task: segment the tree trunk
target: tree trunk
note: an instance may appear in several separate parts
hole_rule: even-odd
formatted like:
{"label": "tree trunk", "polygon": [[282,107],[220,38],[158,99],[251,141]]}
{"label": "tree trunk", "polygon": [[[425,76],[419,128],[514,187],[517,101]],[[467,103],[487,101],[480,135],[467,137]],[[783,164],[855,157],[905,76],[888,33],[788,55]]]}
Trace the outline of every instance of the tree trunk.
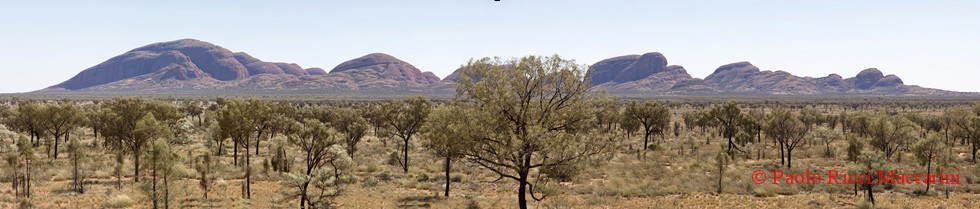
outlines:
{"label": "tree trunk", "polygon": [[871,185],[869,181],[868,184],[866,186],[868,198],[872,205],[873,206],[875,205],[875,201],[874,201],[872,185]]}
{"label": "tree trunk", "polygon": [[139,170],[140,164],[140,156],[138,148],[134,153],[134,161],[135,171],[133,179],[134,179],[134,182],[139,182],[139,174],[140,168]]}
{"label": "tree trunk", "polygon": [[356,150],[356,144],[350,144],[348,147],[349,152],[348,154],[352,161],[354,160],[354,154]]}
{"label": "tree trunk", "polygon": [[720,165],[719,170],[718,187],[717,192],[719,195],[722,194],[722,189],[723,171],[723,166],[722,168]]}
{"label": "tree trunk", "polygon": [[975,164],[977,163],[977,153],[978,145],[980,145],[976,142],[974,142],[972,146],[972,159]]}
{"label": "tree trunk", "polygon": [[54,146],[54,159],[57,159],[58,157],[58,152],[59,142],[61,138],[59,135],[60,134],[53,134],[55,135]]}
{"label": "tree trunk", "polygon": [[785,155],[784,151],[785,151],[784,147],[784,143],[781,141],[779,141],[779,145],[780,153],[781,163],[782,165],[786,165]]}
{"label": "tree trunk", "polygon": [[238,153],[238,142],[236,141],[232,143],[234,144],[233,158],[233,163],[235,166],[239,166],[237,155]]}
{"label": "tree trunk", "polygon": [[649,131],[645,131],[644,140],[643,150],[647,150],[648,146],[648,143],[650,135],[651,135]]}
{"label": "tree trunk", "polygon": [[27,159],[26,162],[26,169],[24,187],[25,185],[25,192],[24,192],[27,198],[30,198],[31,196],[31,176],[30,172],[31,168],[31,163],[30,159]]}
{"label": "tree trunk", "polygon": [[[708,136],[704,138],[706,138],[706,145],[710,145],[710,139],[713,137]],[[703,130],[702,133],[704,132]]]}
{"label": "tree trunk", "polygon": [[928,195],[928,192],[930,188],[930,180],[932,179],[930,176],[931,168],[931,164],[932,156],[929,156],[929,159],[927,163],[927,167],[926,184],[927,188],[926,186],[925,194]]}
{"label": "tree trunk", "polygon": [[[308,199],[308,188],[310,181],[306,180],[303,184],[301,193],[301,197],[300,208],[305,209],[306,207],[306,203]],[[314,169],[312,167],[308,166],[306,172],[306,176],[307,178],[311,178],[312,169]]]}
{"label": "tree trunk", "polygon": [[446,183],[444,196],[449,197],[450,184],[451,180],[450,175],[451,163],[451,159],[450,157],[446,157],[445,162],[445,171]]}
{"label": "tree trunk", "polygon": [[727,151],[729,156],[734,157],[732,153],[732,150],[734,146],[734,143],[731,136],[730,136],[726,138],[728,138],[728,147]]}
{"label": "tree trunk", "polygon": [[331,167],[332,167],[334,171],[334,175],[335,179],[334,180],[334,184],[339,187],[340,183],[340,173],[339,168],[335,165],[334,161],[330,161]]}
{"label": "tree trunk", "polygon": [[790,168],[791,170],[792,164],[792,149],[787,149],[787,154],[786,158],[787,164],[787,168]]}
{"label": "tree trunk", "polygon": [[259,146],[261,138],[263,134],[263,130],[259,130],[256,136],[255,151],[255,155],[259,155],[260,146]]}
{"label": "tree trunk", "polygon": [[250,168],[250,155],[248,151],[247,150],[247,146],[243,146],[244,149],[245,147],[245,168],[246,172],[245,177],[246,199],[250,199],[251,195],[250,186],[251,169]]}
{"label": "tree trunk", "polygon": [[169,209],[169,175],[168,173],[164,173],[164,208]]}
{"label": "tree trunk", "polygon": [[[949,184],[947,183],[942,185],[944,185],[944,191],[946,199],[949,199]],[[938,173],[937,182],[938,180],[939,182],[943,175],[943,167],[940,167],[936,170],[938,170]]]}
{"label": "tree trunk", "polygon": [[208,195],[209,191],[209,186],[207,186],[203,188],[204,195],[204,199],[209,202],[210,202],[209,199]]}
{"label": "tree trunk", "polygon": [[519,208],[522,209],[527,209],[527,199],[525,195],[527,187],[527,174],[520,174],[521,176],[519,180],[518,200]]}
{"label": "tree trunk", "polygon": [[757,143],[761,143],[761,131],[762,133],[761,127],[760,127],[756,129],[757,135]]}
{"label": "tree trunk", "polygon": [[156,175],[157,168],[156,164],[157,159],[156,159],[155,155],[151,160],[152,166],[151,177],[152,177],[151,181],[152,187],[152,191],[151,195],[153,207],[155,209],[159,208],[158,207],[157,189],[156,188],[157,184]]}
{"label": "tree trunk", "polygon": [[404,158],[403,159],[403,170],[406,174],[408,171],[408,164],[409,160],[408,157],[409,141],[407,138],[402,141],[404,141],[403,154]]}
{"label": "tree trunk", "polygon": [[117,148],[116,159],[117,167],[120,168],[118,172],[115,173],[117,178],[117,190],[120,189],[121,189],[121,183],[122,173],[121,169],[122,165],[124,162],[121,148]]}

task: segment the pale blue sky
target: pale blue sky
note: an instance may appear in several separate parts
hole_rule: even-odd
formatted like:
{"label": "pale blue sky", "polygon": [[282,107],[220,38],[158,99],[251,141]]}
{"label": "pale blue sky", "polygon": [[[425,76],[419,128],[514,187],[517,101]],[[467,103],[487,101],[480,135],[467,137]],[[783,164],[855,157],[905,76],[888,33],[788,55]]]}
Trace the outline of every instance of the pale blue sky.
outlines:
{"label": "pale blue sky", "polygon": [[384,52],[409,62],[424,71],[433,71],[442,78],[472,57],[497,56],[547,55],[556,54],[588,64],[610,57],[648,52],[662,52],[671,64],[683,65],[694,77],[705,77],[720,65],[740,61],[749,61],[765,70],[782,70],[805,76],[824,76],[832,72],[849,78],[865,68],[877,67],[886,74],[897,74],[908,84],[962,91],[980,91],[980,1],[797,1],[598,1],[517,0],[391,1],[92,1],[34,1],[0,2],[0,92],[22,92],[40,89],[66,80],[80,71],[134,48],[151,43],[187,38],[203,40],[268,61],[294,62],[304,67],[321,67],[328,70],[344,61],[373,52]]}

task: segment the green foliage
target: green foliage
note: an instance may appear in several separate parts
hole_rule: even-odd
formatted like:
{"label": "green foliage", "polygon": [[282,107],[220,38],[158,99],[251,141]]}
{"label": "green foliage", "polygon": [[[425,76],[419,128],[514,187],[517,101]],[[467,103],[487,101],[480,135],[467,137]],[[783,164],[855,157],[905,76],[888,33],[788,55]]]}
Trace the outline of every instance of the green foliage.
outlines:
{"label": "green foliage", "polygon": [[729,101],[721,105],[715,105],[708,113],[708,115],[713,122],[711,122],[722,131],[722,136],[728,139],[728,153],[731,157],[733,153],[733,149],[738,149],[733,140],[733,139],[740,130],[739,125],[744,120],[740,109],[735,101]]}
{"label": "green foliage", "polygon": [[435,108],[429,115],[421,130],[421,134],[424,140],[423,146],[445,160],[446,188],[445,195],[448,196],[450,180],[449,176],[451,169],[451,160],[462,158],[466,154],[470,152],[478,138],[482,137],[480,128],[484,126],[479,119],[484,117],[478,114],[483,114],[471,107],[466,107],[458,105],[446,105]]}
{"label": "green foliage", "polygon": [[903,116],[890,116],[880,115],[874,119],[868,128],[868,133],[871,139],[869,144],[884,153],[885,157],[889,159],[897,152],[900,151],[900,146],[913,143],[917,138],[916,132],[920,127]]}
{"label": "green foliage", "polygon": [[560,164],[558,165],[554,165],[542,167],[540,170],[540,172],[548,177],[559,181],[566,182],[572,181],[572,178],[578,175],[582,170],[583,165],[579,164]]}
{"label": "green foliage", "polygon": [[[305,173],[286,173],[291,180],[291,186],[298,188],[298,192],[292,193],[288,196],[300,198],[300,205],[304,205],[309,201],[310,206],[326,206],[330,204],[330,199],[334,196],[339,194],[339,190],[334,187],[340,176],[342,170],[352,165],[352,161],[342,147],[336,146],[339,142],[336,138],[336,133],[318,120],[310,119],[305,119],[302,123],[294,125],[296,129],[288,136],[289,142],[301,149],[305,168]],[[320,193],[310,193],[309,189],[311,185],[320,190]],[[333,168],[331,175],[326,173],[332,171],[324,167],[329,164]],[[317,196],[312,196],[309,194],[320,194]]]}
{"label": "green foliage", "polygon": [[37,119],[41,120],[40,124],[53,138],[53,147],[54,151],[53,158],[58,158],[59,143],[63,137],[76,127],[81,125],[84,118],[81,109],[72,103],[67,102],[65,103],[41,105]]}
{"label": "green foliage", "polygon": [[596,107],[597,111],[595,111],[596,125],[600,127],[600,129],[606,132],[611,131],[614,124],[618,123],[621,119],[619,114],[620,108],[619,104],[616,103],[612,97],[604,97],[597,101]]}
{"label": "green foliage", "polygon": [[882,180],[878,178],[876,171],[881,170],[889,170],[887,166],[887,160],[883,153],[879,151],[863,150],[858,158],[857,162],[848,164],[848,172],[866,175],[871,178],[866,181],[866,184],[858,185],[867,191],[867,199],[872,205],[876,204],[873,198],[873,186]]}
{"label": "green foliage", "polygon": [[85,165],[88,159],[87,154],[78,139],[77,137],[71,139],[68,148],[69,155],[69,159],[72,165],[72,181],[70,185],[71,189],[78,193],[84,193],[84,181],[87,168]]}
{"label": "green foliage", "polygon": [[479,119],[484,117],[480,116],[481,112],[475,110],[474,108],[457,105],[446,105],[435,108],[428,117],[425,124],[421,127],[421,135],[424,140],[422,145],[438,156],[445,158],[459,159],[473,147],[473,143],[478,138],[483,136],[480,129],[484,126]]}
{"label": "green foliage", "polygon": [[215,171],[217,164],[215,160],[211,151],[206,151],[195,159],[195,169],[198,174],[198,185],[202,188],[204,199],[209,199],[209,194],[211,189],[214,185],[216,180]]}
{"label": "green foliage", "polygon": [[858,138],[859,137],[855,135],[850,137],[847,141],[848,142],[847,153],[847,161],[854,162],[856,162],[862,151],[864,147],[864,143]]}
{"label": "green foliage", "polygon": [[[806,138],[809,129],[803,124],[793,112],[785,109],[777,108],[772,111],[770,118],[764,129],[767,135],[775,139],[779,144],[781,156],[785,165],[790,168],[792,167],[792,151],[796,148],[800,147]],[[785,157],[782,156],[785,151]]]}
{"label": "green foliage", "polygon": [[675,138],[680,136],[681,128],[680,128],[681,126],[679,122],[675,121],[673,124],[673,133]]}
{"label": "green foliage", "polygon": [[825,149],[824,156],[827,157],[833,157],[833,150],[831,144],[835,142],[844,138],[842,133],[829,128],[824,126],[819,126],[810,133],[812,138],[821,141],[825,145]]}
{"label": "green foliage", "polygon": [[[164,208],[169,208],[171,200],[176,199],[170,193],[170,182],[175,178],[176,172],[175,168],[178,162],[176,153],[172,149],[168,140],[164,138],[156,138],[149,150],[145,154],[147,159],[145,167],[150,172],[150,176],[146,176],[141,187],[153,204],[154,208],[159,208],[158,205],[162,202]],[[154,120],[152,120],[152,113],[146,116],[150,119],[142,120],[138,126],[137,130],[146,130],[141,128],[146,124],[152,124]],[[153,125],[145,125],[149,127]]]}
{"label": "green foliage", "polygon": [[[940,140],[938,136],[931,133],[926,139],[920,140],[914,145],[912,151],[921,166],[926,166],[927,175],[931,173],[932,169],[933,161],[937,159],[944,159],[950,154],[944,143]],[[928,194],[929,187],[930,182],[926,182],[927,186],[923,194]]]}
{"label": "green foliage", "polygon": [[143,141],[139,143],[144,143],[166,137],[170,131],[166,127],[161,124],[156,118],[153,113],[149,113],[138,121],[133,131],[134,140]]}
{"label": "green foliage", "polygon": [[418,96],[401,101],[388,103],[382,107],[385,112],[385,123],[390,134],[398,137],[403,141],[402,154],[403,171],[407,173],[409,161],[408,157],[409,145],[410,140],[418,133],[432,109],[432,103],[422,96]]}
{"label": "green foliage", "polygon": [[478,119],[488,124],[480,128],[484,136],[474,141],[474,149],[467,154],[474,162],[504,178],[514,179],[518,184],[518,204],[522,209],[527,208],[526,192],[535,200],[542,199],[535,196],[534,186],[530,184],[528,175],[531,169],[540,167],[580,163],[586,158],[607,152],[614,140],[598,131],[594,121],[596,102],[602,100],[589,92],[590,84],[583,81],[582,72],[587,68],[569,60],[565,60],[557,56],[545,57],[528,56],[521,58],[506,60],[485,58],[472,61],[462,68],[457,88],[458,95],[475,105],[483,118]]}
{"label": "green foliage", "polygon": [[25,197],[29,198],[31,195],[31,174],[30,170],[34,159],[35,158],[33,148],[28,138],[22,135],[18,135],[14,145],[6,149],[7,151],[5,158],[7,168],[3,169],[7,175],[15,194],[17,198]]}
{"label": "green foliage", "polygon": [[630,117],[628,117],[624,111],[620,117],[617,117],[620,119],[619,124],[621,129],[622,129],[629,135],[639,130],[641,125],[639,121],[634,118]]}
{"label": "green foliage", "polygon": [[717,166],[719,172],[718,173],[718,182],[717,193],[720,194],[722,193],[722,185],[724,174],[725,167],[730,163],[730,159],[728,155],[724,152],[719,152],[715,157],[716,166]]}
{"label": "green foliage", "polygon": [[280,172],[290,172],[290,168],[292,164],[292,160],[287,154],[286,148],[288,144],[284,140],[280,139],[277,139],[272,141],[271,148],[272,154],[270,163],[273,171]]}
{"label": "green foliage", "polygon": [[669,128],[670,120],[670,112],[667,107],[652,101],[649,101],[641,103],[632,102],[627,105],[624,115],[631,118],[636,121],[638,121],[644,131],[644,149],[647,149],[650,138],[653,134],[663,136],[665,131]]}
{"label": "green foliage", "polygon": [[354,154],[357,150],[357,145],[366,134],[369,127],[367,121],[358,114],[355,110],[348,108],[339,108],[332,110],[334,111],[335,119],[330,123],[332,127],[344,136],[344,145],[350,158],[353,158]]}
{"label": "green foliage", "polygon": [[817,110],[813,108],[803,108],[799,116],[799,120],[808,128],[812,128],[813,125],[817,124],[821,121],[823,120],[824,116]]}

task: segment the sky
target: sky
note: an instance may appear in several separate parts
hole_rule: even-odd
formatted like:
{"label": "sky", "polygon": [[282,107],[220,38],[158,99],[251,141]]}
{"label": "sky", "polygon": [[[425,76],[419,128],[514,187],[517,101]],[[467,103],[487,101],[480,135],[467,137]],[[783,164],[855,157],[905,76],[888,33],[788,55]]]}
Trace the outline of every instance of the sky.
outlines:
{"label": "sky", "polygon": [[0,92],[7,93],[38,90],[67,80],[79,72],[129,50],[152,43],[191,38],[213,43],[236,52],[245,52],[265,61],[296,63],[304,67],[320,67],[328,70],[342,62],[374,52],[387,53],[443,78],[472,58],[557,54],[582,64],[592,64],[603,59],[622,55],[661,52],[671,65],[683,65],[693,77],[705,77],[724,64],[747,60],[763,70],[781,70],[802,76],[821,77],[833,73],[852,78],[861,70],[874,67],[886,74],[897,74],[907,84],[958,91],[980,92],[980,11],[980,1],[861,1],[839,0],[814,1],[702,0],[669,1],[593,0],[576,1],[540,0],[529,1],[507,0],[320,1],[242,1],[238,0],[150,1],[3,1],[0,5]]}

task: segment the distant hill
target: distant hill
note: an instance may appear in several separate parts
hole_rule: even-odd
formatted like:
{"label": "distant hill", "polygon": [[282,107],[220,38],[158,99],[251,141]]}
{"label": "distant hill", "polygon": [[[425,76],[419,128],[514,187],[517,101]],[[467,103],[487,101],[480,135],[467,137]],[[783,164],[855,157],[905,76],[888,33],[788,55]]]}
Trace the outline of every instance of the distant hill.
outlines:
{"label": "distant hill", "polygon": [[713,73],[702,79],[691,77],[682,66],[668,65],[663,55],[654,52],[641,55],[628,55],[611,58],[594,63],[586,75],[595,87],[614,93],[683,95],[688,94],[734,94],[757,95],[959,95],[964,93],[907,85],[896,75],[885,75],[876,68],[870,68],[862,71],[854,77],[845,79],[836,74],[817,78],[796,76],[784,71],[763,71],[748,62],[738,62],[720,66]]}
{"label": "distant hill", "polygon": [[[243,52],[234,52],[217,45],[193,39],[184,39],[168,42],[155,43],[131,50],[80,72],[68,80],[37,92],[129,93],[152,92],[158,93],[177,92],[184,93],[239,92],[324,93],[351,92],[389,94],[452,94],[459,76],[459,69],[442,80],[430,72],[424,72],[407,62],[384,53],[372,53],[339,64],[329,71],[317,67],[305,68],[293,63],[263,61]],[[886,75],[874,67],[864,70],[854,77],[848,78],[835,74],[817,78],[796,76],[784,71],[762,70],[748,62],[738,62],[720,66],[711,74],[703,79],[693,77],[680,65],[670,65],[662,53],[653,52],[640,55],[627,55],[605,59],[593,64],[586,74],[586,78],[598,89],[617,94],[648,95],[874,95],[924,96],[967,95],[977,96],[977,93],[963,93],[906,85],[897,75]]]}
{"label": "distant hill", "polygon": [[439,78],[430,72],[423,72],[410,64],[387,54],[377,53],[370,54],[342,63],[334,68],[329,73],[321,68],[303,68],[295,63],[267,62],[243,52],[235,52],[207,42],[191,39],[183,39],[169,42],[156,43],[134,49],[83,71],[66,81],[42,90],[47,91],[124,92],[164,92],[168,91],[191,92],[254,90],[268,91],[333,91],[403,89],[423,89],[440,82]]}

